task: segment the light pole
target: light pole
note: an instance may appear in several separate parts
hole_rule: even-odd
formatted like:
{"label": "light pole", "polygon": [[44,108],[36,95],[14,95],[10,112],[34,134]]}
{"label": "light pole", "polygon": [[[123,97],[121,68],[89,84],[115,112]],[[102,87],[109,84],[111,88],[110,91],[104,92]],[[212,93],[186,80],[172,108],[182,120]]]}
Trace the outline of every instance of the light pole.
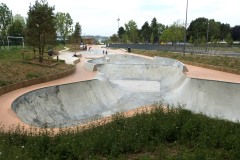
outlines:
{"label": "light pole", "polygon": [[207,30],[206,43],[206,47],[205,52],[207,53],[208,42],[209,30],[209,21],[208,19]]}
{"label": "light pole", "polygon": [[186,34],[187,30],[187,19],[188,5],[188,0],[187,0],[186,9],[186,13],[185,26],[184,40],[183,54],[184,57],[185,55],[186,50],[185,52],[186,49],[186,38],[187,34],[186,36],[187,32]]}
{"label": "light pole", "polygon": [[120,20],[119,15],[117,19],[118,23],[118,32],[117,30],[118,36],[118,42],[119,40],[119,32],[118,34],[119,30],[119,22]]}

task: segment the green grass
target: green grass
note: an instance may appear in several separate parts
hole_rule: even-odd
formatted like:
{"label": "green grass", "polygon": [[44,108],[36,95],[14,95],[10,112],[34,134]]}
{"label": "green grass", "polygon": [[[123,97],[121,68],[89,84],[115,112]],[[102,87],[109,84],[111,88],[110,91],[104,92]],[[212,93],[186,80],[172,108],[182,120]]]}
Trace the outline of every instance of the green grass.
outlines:
{"label": "green grass", "polygon": [[154,57],[152,56],[159,56],[163,57],[172,58],[181,61],[186,61],[198,63],[220,67],[231,69],[235,70],[240,71],[240,59],[239,57],[235,57],[217,56],[205,55],[187,54],[184,56],[181,55],[183,54],[176,53],[172,53],[156,51],[142,50],[134,50],[131,52],[138,54]]}
{"label": "green grass", "polygon": [[160,107],[149,114],[144,112],[133,117],[127,118],[121,115],[115,115],[114,121],[102,126],[97,125],[88,130],[73,132],[64,132],[52,137],[50,132],[41,132],[38,136],[24,135],[24,128],[20,128],[8,133],[0,133],[0,159],[16,159],[17,156],[20,159],[140,159],[144,160],[153,159],[198,159],[202,160],[207,159],[240,159],[240,124],[227,121],[209,118],[201,114],[193,114],[192,112],[182,109],[170,109],[164,110]]}
{"label": "green grass", "polygon": [[[19,48],[14,48],[9,50],[1,49],[0,52],[0,87],[2,86],[6,86],[11,84],[16,83],[23,81],[27,79],[37,78],[45,76],[62,72],[71,68],[72,67],[71,65],[67,65],[63,62],[59,60],[60,63],[55,66],[52,67],[42,66],[34,64],[27,63],[23,63],[23,57],[21,53],[21,49]],[[33,52],[31,48],[26,48],[26,51],[24,60],[25,62],[34,57]],[[49,61],[44,59],[44,63],[49,63]]]}

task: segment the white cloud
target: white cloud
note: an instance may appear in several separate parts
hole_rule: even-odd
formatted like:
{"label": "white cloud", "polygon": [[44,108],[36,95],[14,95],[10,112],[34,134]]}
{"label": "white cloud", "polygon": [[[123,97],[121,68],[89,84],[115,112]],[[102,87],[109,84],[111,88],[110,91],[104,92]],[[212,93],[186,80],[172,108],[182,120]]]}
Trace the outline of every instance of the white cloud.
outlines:
{"label": "white cloud", "polygon": [[[158,22],[167,25],[171,24],[177,20],[185,21],[185,16],[186,4],[187,0],[123,0],[119,1],[113,0],[92,0],[84,1],[70,0],[66,1],[58,0],[48,0],[50,6],[55,5],[55,12],[68,12],[71,16],[75,22],[79,22],[82,26],[83,34],[104,35],[109,36],[117,32],[117,28],[118,24],[117,19],[119,15],[120,19],[120,26],[122,26],[130,20],[134,20],[138,25],[140,29],[146,20],[150,23],[154,16],[156,17]],[[202,17],[213,19],[222,23],[229,23],[232,27],[236,25],[240,25],[239,9],[238,8],[240,5],[240,1],[238,0],[218,1],[220,0],[189,0],[188,17],[188,23],[197,18]],[[13,14],[19,13],[24,16],[26,16],[31,2],[32,6],[35,2],[35,0],[2,0],[3,3],[6,3],[10,10],[13,10]]]}

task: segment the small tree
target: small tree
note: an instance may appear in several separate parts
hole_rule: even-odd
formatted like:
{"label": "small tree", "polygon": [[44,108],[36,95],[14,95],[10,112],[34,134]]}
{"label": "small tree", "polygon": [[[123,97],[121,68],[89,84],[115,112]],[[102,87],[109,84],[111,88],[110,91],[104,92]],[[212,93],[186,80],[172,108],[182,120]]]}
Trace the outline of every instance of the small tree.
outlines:
{"label": "small tree", "polygon": [[229,33],[226,38],[226,41],[229,47],[230,46],[231,47],[233,43],[233,40],[230,33]]}
{"label": "small tree", "polygon": [[112,34],[114,35],[110,36],[110,39],[112,43],[114,43],[118,42],[118,38],[117,34]]}
{"label": "small tree", "polygon": [[56,37],[55,18],[53,11],[54,11],[54,7],[50,7],[48,4],[45,0],[41,0],[41,2],[38,2],[38,0],[36,0],[34,6],[30,6],[28,13],[27,24],[27,39],[28,43],[32,45],[37,48],[38,48],[39,54],[39,62],[43,63],[43,56],[46,43],[47,44],[54,44],[55,42]]}
{"label": "small tree", "polygon": [[13,36],[24,36],[25,21],[23,17],[20,15],[18,14],[13,17],[13,21],[11,25],[9,25],[8,31],[8,35]]}
{"label": "small tree", "polygon": [[137,42],[139,38],[138,33],[137,25],[135,21],[131,20],[126,24],[125,25],[126,30],[125,30],[128,37],[128,40],[133,43]]}
{"label": "small tree", "polygon": [[56,15],[56,24],[57,34],[59,34],[63,39],[64,45],[66,41],[66,36],[67,38],[72,31],[72,27],[73,21],[69,13],[65,13],[59,12]]}
{"label": "small tree", "polygon": [[10,10],[9,9],[6,4],[2,3],[0,5],[0,48],[1,50],[1,45],[5,46],[4,43],[5,38],[6,40],[8,26],[11,24],[12,20],[12,14]]}
{"label": "small tree", "polygon": [[81,26],[78,21],[75,25],[75,28],[73,33],[71,37],[71,42],[74,46],[75,44],[75,51],[77,49],[76,46],[80,46],[79,45],[81,41],[81,35],[82,29],[81,31]]}

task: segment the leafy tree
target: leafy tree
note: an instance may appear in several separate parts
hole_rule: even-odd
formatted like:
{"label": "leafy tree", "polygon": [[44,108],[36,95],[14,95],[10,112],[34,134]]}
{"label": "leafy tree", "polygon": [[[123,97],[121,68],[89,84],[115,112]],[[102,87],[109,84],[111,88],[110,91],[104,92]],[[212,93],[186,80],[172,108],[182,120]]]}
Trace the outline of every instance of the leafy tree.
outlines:
{"label": "leafy tree", "polygon": [[20,36],[20,37],[24,36],[24,30],[26,23],[25,25],[25,21],[24,18],[20,15],[18,14],[13,17],[13,21],[11,25],[9,26],[8,31],[8,35],[13,36]]}
{"label": "leafy tree", "polygon": [[73,21],[69,13],[65,13],[59,12],[56,14],[56,24],[57,34],[59,34],[63,39],[65,45],[66,39],[70,34],[72,31],[72,27]]}
{"label": "leafy tree", "polygon": [[161,41],[161,37],[164,32],[166,28],[166,26],[160,23],[158,23],[158,31],[159,41]]}
{"label": "leafy tree", "polygon": [[[223,25],[219,22],[215,22],[214,18],[209,20],[203,17],[201,17],[191,22],[187,30],[187,38],[189,41],[190,37],[193,37],[194,40],[204,37],[207,41],[207,31],[209,36],[208,37],[212,37],[215,39],[221,39],[221,37],[225,37],[227,33],[227,25],[223,24]],[[221,36],[221,24],[222,26],[222,30],[223,32]],[[208,40],[209,42],[209,39]]]}
{"label": "leafy tree", "polygon": [[4,36],[4,38],[7,34],[7,30],[8,26],[12,23],[12,14],[10,10],[9,9],[6,4],[2,3],[0,5],[0,35]]}
{"label": "leafy tree", "polygon": [[150,42],[153,43],[154,43],[154,35],[155,34],[151,33]]}
{"label": "leafy tree", "polygon": [[229,33],[226,38],[227,39],[225,39],[228,45],[231,46],[232,46],[233,42],[233,40],[231,34]]}
{"label": "leafy tree", "polygon": [[126,33],[122,36],[122,41],[125,43],[127,43],[128,39],[128,37]]}
{"label": "leafy tree", "polygon": [[240,41],[240,26],[238,25],[237,25],[233,27],[231,31],[232,33],[233,42],[234,41]]}
{"label": "leafy tree", "polygon": [[199,18],[198,18],[191,22],[187,30],[187,39],[189,40],[191,36],[193,40],[198,40],[196,39],[202,38],[202,37],[207,35],[208,23],[208,19],[207,19],[203,17]]}
{"label": "leafy tree", "polygon": [[174,43],[181,42],[183,41],[185,29],[184,25],[179,23],[180,22],[174,22],[174,24],[167,28],[162,35],[162,40],[166,42],[170,42]]}
{"label": "leafy tree", "polygon": [[229,24],[224,24],[223,22],[220,26],[220,40],[223,40],[227,38],[227,37],[231,32],[231,28]]}
{"label": "leafy tree", "polygon": [[150,37],[151,39],[150,35],[151,37],[151,27],[150,27],[148,22],[146,21],[142,27],[141,30],[141,36],[143,40],[143,42],[150,42]]}
{"label": "leafy tree", "polygon": [[117,34],[114,34],[111,36],[110,37],[111,42],[115,43],[118,42],[118,38]]}
{"label": "leafy tree", "polygon": [[82,31],[81,26],[78,21],[75,25],[75,27],[74,31],[72,35],[72,43],[74,43],[79,44],[81,41],[81,35]]}
{"label": "leafy tree", "polygon": [[138,31],[136,22],[132,20],[131,20],[126,24],[125,25],[126,30],[125,28],[126,32],[126,33],[128,37],[128,39],[129,41],[134,43],[138,41],[139,37],[138,36]]}
{"label": "leafy tree", "polygon": [[55,41],[56,37],[55,18],[53,11],[54,11],[54,7],[50,7],[47,2],[44,0],[40,1],[36,0],[34,5],[29,7],[27,22],[27,39],[28,43],[32,45],[37,48],[38,48],[39,54],[39,62],[43,62],[43,56],[46,43],[47,44],[53,44]]}
{"label": "leafy tree", "polygon": [[120,26],[122,27],[119,27],[118,34],[118,36],[121,40],[123,37],[123,36],[125,33],[124,27]]}
{"label": "leafy tree", "polygon": [[159,38],[158,30],[158,26],[157,19],[154,17],[151,22],[151,29],[153,36],[153,38],[154,42],[152,43],[157,42],[159,41],[158,37]]}
{"label": "leafy tree", "polygon": [[209,34],[210,38],[212,35],[214,38],[214,39],[218,40],[222,39],[220,37],[220,29],[221,23],[220,22],[216,22],[214,21],[216,20],[213,19],[209,20]]}
{"label": "leafy tree", "polygon": [[2,45],[5,47],[4,42],[5,38],[6,40],[7,33],[7,29],[9,25],[10,23],[11,25],[12,19],[12,14],[8,7],[7,8],[6,4],[2,3],[0,5],[0,50]]}

